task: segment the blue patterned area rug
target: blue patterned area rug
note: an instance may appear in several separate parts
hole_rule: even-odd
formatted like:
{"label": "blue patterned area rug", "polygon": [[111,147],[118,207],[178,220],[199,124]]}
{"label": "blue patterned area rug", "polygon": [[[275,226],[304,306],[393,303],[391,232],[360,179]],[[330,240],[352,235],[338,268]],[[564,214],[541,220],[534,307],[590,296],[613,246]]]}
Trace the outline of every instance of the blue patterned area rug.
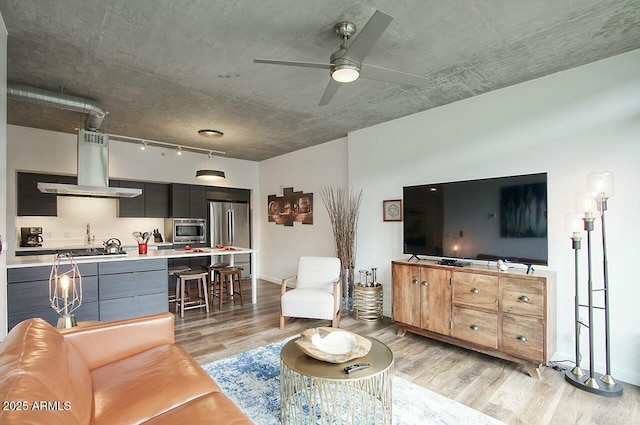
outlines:
{"label": "blue patterned area rug", "polygon": [[[279,424],[279,393],[280,351],[287,339],[203,365],[203,369],[214,378],[224,393],[237,404],[246,415],[255,423],[259,425]],[[426,389],[394,375],[393,382],[393,423],[397,425],[435,424],[444,425],[498,425],[503,423],[482,413]]]}

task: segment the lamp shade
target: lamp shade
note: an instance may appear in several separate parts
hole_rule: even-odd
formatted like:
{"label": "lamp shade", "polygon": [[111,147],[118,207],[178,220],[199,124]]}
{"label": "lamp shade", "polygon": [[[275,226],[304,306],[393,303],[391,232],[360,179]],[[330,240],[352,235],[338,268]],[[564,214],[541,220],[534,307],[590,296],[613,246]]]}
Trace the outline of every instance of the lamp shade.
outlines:
{"label": "lamp shade", "polygon": [[565,216],[565,230],[568,235],[573,239],[578,239],[582,238],[582,233],[584,229],[584,224],[582,219],[582,215],[577,213],[570,213]]}
{"label": "lamp shade", "polygon": [[66,328],[76,326],[75,318],[72,312],[79,308],[82,303],[82,280],[79,267],[70,252],[65,254],[56,254],[50,276],[49,281],[49,299],[51,307],[60,315],[57,326],[59,328]]}
{"label": "lamp shade", "polygon": [[592,192],[588,191],[578,192],[575,199],[576,203],[576,211],[580,212],[584,218],[594,218],[599,215],[599,211],[594,197]]}
{"label": "lamp shade", "polygon": [[587,178],[587,182],[588,188],[595,198],[600,200],[609,198],[613,196],[614,190],[613,173],[609,171],[599,171],[597,172],[593,172],[588,174]]}
{"label": "lamp shade", "polygon": [[206,170],[202,169],[204,170],[198,170],[196,173],[196,178],[202,180],[206,180],[208,181],[213,180],[224,179],[226,174],[222,171],[216,170]]}

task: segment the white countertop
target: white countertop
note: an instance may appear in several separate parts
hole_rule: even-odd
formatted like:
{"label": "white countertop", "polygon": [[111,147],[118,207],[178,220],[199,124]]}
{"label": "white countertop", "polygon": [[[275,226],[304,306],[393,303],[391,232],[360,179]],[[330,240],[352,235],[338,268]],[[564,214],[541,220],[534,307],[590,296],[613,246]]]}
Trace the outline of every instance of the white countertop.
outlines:
{"label": "white countertop", "polygon": [[[137,250],[129,251],[125,254],[121,255],[102,255],[87,257],[78,256],[74,258],[78,264],[85,263],[99,262],[124,261],[164,258],[179,258],[214,255],[228,255],[252,253],[258,252],[254,249],[235,247],[231,250],[211,248],[195,248],[190,250],[178,249],[149,249],[147,254],[138,254]],[[7,269],[15,268],[53,265],[55,255],[33,255],[31,256],[23,256],[7,261]]]}
{"label": "white countertop", "polygon": [[[79,242],[75,243],[62,244],[58,243],[53,244],[45,242],[40,247],[17,247],[15,251],[18,252],[25,252],[51,250],[56,250],[61,251],[68,250],[97,249],[99,250],[104,248],[103,242],[87,244]],[[157,242],[148,242],[148,247],[151,249],[171,246],[174,244],[170,242],[155,243]],[[137,249],[137,243],[132,243],[130,244],[123,244],[122,248],[127,251]]]}

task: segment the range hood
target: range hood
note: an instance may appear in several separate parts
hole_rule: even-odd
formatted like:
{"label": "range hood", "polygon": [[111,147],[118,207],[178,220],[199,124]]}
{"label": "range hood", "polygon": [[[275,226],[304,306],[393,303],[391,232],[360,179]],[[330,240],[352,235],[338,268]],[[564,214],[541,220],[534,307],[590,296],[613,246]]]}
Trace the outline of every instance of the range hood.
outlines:
{"label": "range hood", "polygon": [[108,171],[109,157],[109,139],[107,134],[92,131],[80,130],[78,134],[77,151],[77,185],[39,182],[37,186],[42,193],[51,193],[63,196],[76,196],[110,198],[132,198],[142,194],[142,190],[133,188],[109,187]]}

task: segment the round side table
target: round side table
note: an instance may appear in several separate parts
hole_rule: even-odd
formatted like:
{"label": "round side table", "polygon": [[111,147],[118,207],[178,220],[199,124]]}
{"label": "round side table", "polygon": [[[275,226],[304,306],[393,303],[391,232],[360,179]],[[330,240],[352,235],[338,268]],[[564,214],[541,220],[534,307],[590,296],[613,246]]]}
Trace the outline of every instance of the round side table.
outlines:
{"label": "round side table", "polygon": [[[372,343],[371,349],[366,356],[337,364],[320,361],[307,355],[300,350],[294,340],[287,342],[281,351],[280,392],[280,419],[282,424],[316,423],[321,424],[352,424],[359,423],[392,425],[392,399],[393,353],[386,345],[372,338],[368,338]],[[344,371],[345,367],[357,363],[369,363],[371,367],[358,370],[348,374]]]}
{"label": "round side table", "polygon": [[362,286],[357,283],[354,287],[354,316],[357,320],[364,321],[375,321],[383,319],[383,296],[382,285],[371,287]]}

